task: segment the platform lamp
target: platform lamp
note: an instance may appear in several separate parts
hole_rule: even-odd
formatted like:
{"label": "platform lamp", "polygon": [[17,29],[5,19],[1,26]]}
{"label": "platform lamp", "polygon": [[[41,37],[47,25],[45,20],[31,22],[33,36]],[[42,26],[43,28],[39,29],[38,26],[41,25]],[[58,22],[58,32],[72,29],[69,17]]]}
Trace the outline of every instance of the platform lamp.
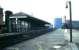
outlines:
{"label": "platform lamp", "polygon": [[[70,26],[70,42],[72,42],[72,13],[71,9],[72,11],[71,5],[71,1],[66,1],[66,10],[68,7],[69,10],[70,22],[69,20]],[[69,5],[70,6],[68,6],[68,5]]]}

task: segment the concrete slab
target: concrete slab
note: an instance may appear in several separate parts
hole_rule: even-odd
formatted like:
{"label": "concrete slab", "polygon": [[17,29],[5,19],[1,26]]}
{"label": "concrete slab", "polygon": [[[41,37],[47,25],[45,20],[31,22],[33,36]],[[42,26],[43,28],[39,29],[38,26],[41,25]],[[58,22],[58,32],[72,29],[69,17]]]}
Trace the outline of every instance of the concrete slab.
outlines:
{"label": "concrete slab", "polygon": [[[79,43],[79,31],[78,30],[74,30],[73,28],[72,33],[72,41],[75,43]],[[64,29],[66,30],[62,30],[64,31],[64,35],[66,40],[70,41],[70,30],[68,29]]]}
{"label": "concrete slab", "polygon": [[[65,41],[64,37],[64,33],[63,33],[62,29],[59,29],[53,32],[48,33],[33,39],[27,41],[21,42],[23,43],[16,44],[16,45],[5,48],[7,50],[11,50],[11,48],[16,50],[71,50],[71,46],[73,49],[75,46],[75,50],[77,50],[75,44],[68,43],[68,41]],[[55,45],[59,45],[63,47],[56,49],[58,48],[54,48],[54,46],[57,46]],[[63,44],[64,44],[64,45],[63,46]],[[19,49],[17,49],[17,48],[18,48]]]}

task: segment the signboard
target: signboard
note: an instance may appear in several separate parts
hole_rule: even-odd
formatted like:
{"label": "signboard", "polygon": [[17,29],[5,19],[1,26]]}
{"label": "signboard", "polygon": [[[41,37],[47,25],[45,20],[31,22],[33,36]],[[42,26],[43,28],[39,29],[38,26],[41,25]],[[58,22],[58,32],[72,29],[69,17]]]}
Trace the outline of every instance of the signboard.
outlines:
{"label": "signboard", "polygon": [[27,16],[11,16],[8,18],[27,18]]}

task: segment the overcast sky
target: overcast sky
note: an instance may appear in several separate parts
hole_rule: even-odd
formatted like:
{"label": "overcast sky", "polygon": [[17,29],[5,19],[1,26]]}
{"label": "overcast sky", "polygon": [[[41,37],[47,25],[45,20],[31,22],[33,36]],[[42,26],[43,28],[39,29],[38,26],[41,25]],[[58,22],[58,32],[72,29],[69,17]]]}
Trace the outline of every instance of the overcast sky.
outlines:
{"label": "overcast sky", "polygon": [[[3,7],[5,12],[5,10],[10,10],[14,12],[15,13],[20,12],[24,12],[28,14],[32,15],[37,18],[47,21],[51,23],[53,23],[54,18],[60,17],[64,17],[66,14],[67,18],[69,17],[68,14],[68,9],[65,9],[66,0],[0,0],[0,4],[2,8]],[[79,14],[78,16],[79,10],[79,5],[78,7],[79,3],[78,4],[79,1],[77,0],[72,0],[72,10],[73,14],[72,12],[74,21],[75,19],[78,20],[79,18]]]}

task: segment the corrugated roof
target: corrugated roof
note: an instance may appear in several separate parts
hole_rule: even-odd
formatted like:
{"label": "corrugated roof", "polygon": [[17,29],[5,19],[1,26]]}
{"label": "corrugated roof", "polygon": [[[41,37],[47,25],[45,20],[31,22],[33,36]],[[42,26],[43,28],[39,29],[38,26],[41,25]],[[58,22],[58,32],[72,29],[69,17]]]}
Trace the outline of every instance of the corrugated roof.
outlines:
{"label": "corrugated roof", "polygon": [[43,24],[48,23],[48,22],[42,20],[34,17],[23,12],[18,12],[20,13],[16,13],[11,16],[17,17],[15,16],[27,16],[28,17],[28,21],[33,22],[31,21],[35,21],[33,23],[35,22],[36,23],[45,23]]}
{"label": "corrugated roof", "polygon": [[19,12],[19,13],[14,14],[11,16],[27,16],[29,15],[23,12]]}

